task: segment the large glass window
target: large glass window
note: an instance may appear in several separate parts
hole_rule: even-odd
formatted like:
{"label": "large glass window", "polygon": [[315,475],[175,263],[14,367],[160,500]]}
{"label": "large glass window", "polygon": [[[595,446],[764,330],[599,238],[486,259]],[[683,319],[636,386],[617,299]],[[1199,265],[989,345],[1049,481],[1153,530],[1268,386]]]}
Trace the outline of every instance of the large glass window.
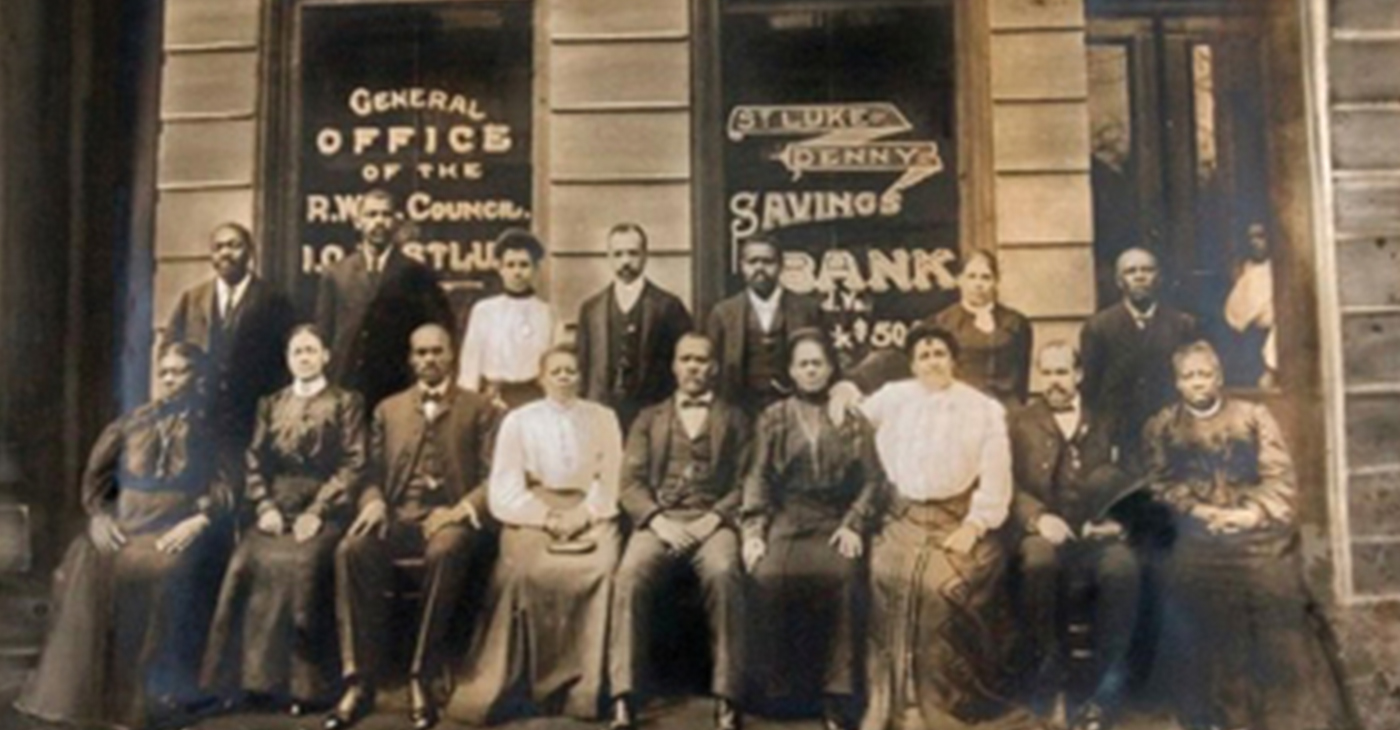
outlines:
{"label": "large glass window", "polygon": [[529,2],[398,2],[356,3],[307,1],[298,7],[293,18],[288,111],[291,119],[292,197],[285,205],[288,245],[295,244],[294,279],[302,306],[308,309],[320,268],[348,254],[358,239],[351,218],[362,193],[379,186],[396,194],[409,225],[403,227],[404,251],[437,269],[460,315],[491,286],[493,266],[489,244],[505,226],[531,226],[532,28]]}
{"label": "large glass window", "polygon": [[957,257],[959,216],[956,135],[954,12],[951,2],[871,2],[730,2],[723,5],[721,40],[724,129],[724,189],[730,262],[735,263],[738,243],[759,233],[777,236],[785,252],[784,284],[795,291],[818,293],[836,325],[835,336],[842,349],[857,358],[869,350],[901,345],[908,325],[954,300],[948,264]]}

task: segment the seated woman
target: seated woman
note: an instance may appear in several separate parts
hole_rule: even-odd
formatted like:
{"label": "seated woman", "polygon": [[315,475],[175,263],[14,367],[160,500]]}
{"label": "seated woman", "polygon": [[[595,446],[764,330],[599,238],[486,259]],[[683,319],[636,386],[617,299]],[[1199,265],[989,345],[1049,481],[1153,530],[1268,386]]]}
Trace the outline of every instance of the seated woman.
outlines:
{"label": "seated woman", "polygon": [[588,720],[599,716],[612,576],[622,543],[617,523],[619,473],[622,455],[620,429],[612,410],[578,398],[579,374],[577,354],[567,347],[553,347],[541,357],[541,383],[546,397],[518,408],[504,419],[498,435],[488,487],[488,502],[492,515],[502,524],[499,555],[463,676],[447,706],[448,717],[478,725],[521,714],[564,714]]}
{"label": "seated woman", "polygon": [[753,668],[756,688],[770,710],[786,712],[812,705],[819,696],[823,701],[824,727],[830,730],[849,727],[850,706],[856,691],[862,635],[859,611],[865,592],[864,553],[884,477],[875,452],[872,428],[862,416],[854,412],[836,422],[828,416],[828,393],[836,368],[835,350],[820,329],[802,329],[791,334],[788,345],[789,371],[797,393],[765,409],[758,421],[756,459],[743,487],[742,525],[746,568],[754,577],[755,598]]}
{"label": "seated woman", "polygon": [[279,704],[294,714],[331,699],[338,671],[332,590],[333,556],[349,511],[349,500],[363,474],[366,458],[364,409],[360,396],[328,384],[324,372],[330,356],[321,336],[313,326],[295,328],[288,342],[287,359],[294,383],[259,402],[254,436],[247,453],[246,506],[256,512],[256,528],[247,531],[233,558],[221,591],[203,671],[205,685],[226,694],[242,690],[254,704]]}
{"label": "seated woman", "polygon": [[1176,539],[1163,562],[1163,612],[1160,668],[1179,723],[1189,730],[1212,728],[1268,728],[1272,730],[1307,730],[1352,728],[1342,688],[1320,631],[1321,617],[1303,582],[1299,553],[1296,474],[1278,426],[1265,406],[1224,396],[1221,362],[1211,345],[1199,342],[1181,347],[1172,358],[1180,400],[1157,414],[1146,425],[1143,438],[1151,489],[1175,514]]}
{"label": "seated woman", "polygon": [[953,377],[960,348],[948,331],[921,322],[909,331],[906,344],[915,378],[888,384],[865,401],[861,408],[876,430],[876,448],[893,490],[883,527],[871,544],[871,604],[867,666],[868,703],[861,726],[866,730],[882,730],[892,725],[956,728],[994,719],[1014,720],[1004,699],[1009,693],[1009,620],[1004,583],[1008,554],[994,531],[1007,519],[1012,493],[1010,450],[1004,410],[998,402]]}
{"label": "seated woman", "polygon": [[998,268],[994,253],[980,249],[970,253],[961,265],[957,279],[960,298],[958,302],[942,310],[930,319],[930,323],[950,332],[960,345],[959,376],[962,381],[987,393],[1008,407],[1023,402],[1028,394],[1033,335],[1031,325],[1024,315],[999,303],[997,298]]}
{"label": "seated woman", "polygon": [[232,500],[216,465],[215,441],[201,404],[199,381],[205,356],[198,347],[181,342],[162,345],[157,356],[157,399],[117,420],[102,433],[91,452],[82,483],[82,504],[89,517],[87,532],[72,543],[56,575],[53,604],[54,619],[39,666],[15,704],[20,711],[50,721],[147,727],[170,725],[188,719],[187,711],[201,698],[195,679],[229,546],[228,514]]}

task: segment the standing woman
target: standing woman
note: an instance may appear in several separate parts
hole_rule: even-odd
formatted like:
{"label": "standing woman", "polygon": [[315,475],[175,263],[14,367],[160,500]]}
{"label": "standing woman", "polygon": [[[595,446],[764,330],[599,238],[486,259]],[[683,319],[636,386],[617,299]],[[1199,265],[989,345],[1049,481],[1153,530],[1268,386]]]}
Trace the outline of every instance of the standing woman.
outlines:
{"label": "standing woman", "polygon": [[203,671],[204,684],[223,693],[246,692],[255,703],[279,705],[298,715],[309,705],[330,700],[338,672],[331,583],[333,553],[345,526],[350,500],[364,472],[366,456],[363,402],[359,395],[328,384],[325,374],[330,355],[318,330],[308,324],[292,330],[286,358],[295,382],[260,401],[253,440],[247,453],[246,506],[256,513],[256,524],[245,536],[235,553],[221,591]]}
{"label": "standing woman", "polygon": [[998,399],[1005,406],[1023,403],[1028,395],[1033,339],[1030,323],[1024,315],[999,303],[997,291],[999,272],[995,256],[983,248],[971,252],[962,264],[957,280],[960,294],[959,302],[937,313],[929,322],[951,333],[960,346],[958,369],[960,380]]}
{"label": "standing woman", "polygon": [[742,527],[744,564],[754,579],[757,613],[754,620],[755,687],[773,710],[789,710],[823,699],[823,728],[834,730],[849,727],[851,705],[857,689],[861,653],[860,608],[864,600],[866,538],[873,524],[883,477],[875,451],[873,430],[865,418],[853,412],[835,422],[828,414],[828,398],[837,363],[833,346],[820,330],[812,328],[795,331],[788,341],[788,368],[796,393],[766,409],[759,418],[756,459],[743,487]]}
{"label": "standing woman", "polygon": [[1180,400],[1157,414],[1146,425],[1143,437],[1151,489],[1174,512],[1177,537],[1164,563],[1162,666],[1179,723],[1189,730],[1212,728],[1266,728],[1270,730],[1339,730],[1355,727],[1324,638],[1322,618],[1303,581],[1299,551],[1296,474],[1278,425],[1265,406],[1224,396],[1220,358],[1208,343],[1198,342],[1181,347],[1172,357]]}
{"label": "standing woman", "polygon": [[157,356],[157,398],[108,425],[92,449],[82,482],[82,504],[89,517],[87,532],[73,542],[57,572],[54,589],[54,618],[40,664],[15,704],[20,711],[50,721],[143,728],[178,723],[201,696],[195,682],[219,583],[228,552],[230,493],[216,470],[217,443],[202,405],[199,384],[205,355],[194,345],[176,342],[162,345]]}
{"label": "standing woman", "polygon": [[506,416],[498,435],[488,487],[488,502],[492,515],[503,525],[498,559],[468,658],[466,672],[449,703],[447,714],[456,720],[478,725],[524,714],[563,714],[582,719],[596,719],[600,710],[612,576],[623,542],[618,526],[618,486],[622,456],[621,431],[612,409],[578,397],[580,382],[578,355],[570,348],[557,345],[544,353],[539,365],[545,398],[526,404]]}
{"label": "standing woman", "polygon": [[949,332],[921,322],[909,331],[906,343],[914,378],[885,385],[861,406],[876,431],[876,448],[893,489],[884,525],[871,545],[871,604],[868,655],[868,704],[862,724],[863,730],[882,730],[893,725],[910,725],[907,712],[922,715],[912,726],[961,727],[1005,715],[1009,660],[1007,600],[1003,587],[1008,555],[995,532],[1007,518],[1012,494],[1011,457],[1004,409],[998,402],[953,377],[960,347]]}

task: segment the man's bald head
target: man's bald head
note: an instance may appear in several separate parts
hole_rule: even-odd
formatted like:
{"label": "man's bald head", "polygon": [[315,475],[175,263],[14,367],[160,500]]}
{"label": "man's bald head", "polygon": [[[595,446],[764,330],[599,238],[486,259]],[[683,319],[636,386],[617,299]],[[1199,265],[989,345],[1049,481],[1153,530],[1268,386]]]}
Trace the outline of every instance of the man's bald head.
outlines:
{"label": "man's bald head", "polygon": [[1140,310],[1148,308],[1155,302],[1160,280],[1160,271],[1157,256],[1152,252],[1142,247],[1134,247],[1126,250],[1119,255],[1115,266],[1117,284],[1125,298]]}
{"label": "man's bald head", "polygon": [[435,323],[428,323],[415,328],[410,337],[409,363],[418,380],[429,387],[436,387],[448,378],[453,368],[454,358],[451,333],[442,325]]}

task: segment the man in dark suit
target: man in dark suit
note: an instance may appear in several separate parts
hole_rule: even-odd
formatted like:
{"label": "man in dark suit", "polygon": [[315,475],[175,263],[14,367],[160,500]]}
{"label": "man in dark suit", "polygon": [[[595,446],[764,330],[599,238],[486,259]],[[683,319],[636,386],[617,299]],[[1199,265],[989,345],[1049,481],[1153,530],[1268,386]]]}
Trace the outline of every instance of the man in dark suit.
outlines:
{"label": "man in dark suit", "polygon": [[285,295],[252,271],[253,249],[251,232],[239,223],[228,222],[218,225],[210,234],[211,263],[217,276],[180,294],[163,336],[164,342],[185,342],[199,346],[207,355],[211,418],[220,441],[218,452],[235,473],[241,473],[242,455],[252,436],[258,400],[280,388],[288,379],[284,348],[294,320],[293,308]]}
{"label": "man in dark suit", "polygon": [[458,388],[452,381],[454,352],[450,334],[441,325],[426,324],[412,332],[409,358],[418,383],[382,402],[374,411],[370,448],[370,471],[359,499],[359,513],[336,552],[336,612],[347,691],[323,724],[326,730],[347,728],[373,710],[376,683],[383,679],[388,633],[388,593],[394,584],[393,560],[414,557],[423,559],[423,597],[416,628],[409,683],[410,715],[414,729],[423,730],[437,723],[437,705],[427,686],[443,666],[442,645],[465,586],[468,568],[489,520],[485,488],[498,411],[483,396]]}
{"label": "man in dark suit", "polygon": [[677,339],[693,327],[691,316],[679,298],[644,278],[648,249],[647,233],[636,223],[621,223],[612,227],[607,236],[609,258],[613,266],[615,278],[612,284],[583,303],[578,319],[577,342],[584,398],[605,404],[614,409],[625,434],[642,408],[668,398],[675,389],[675,380],[670,367]]}
{"label": "man in dark suit", "polygon": [[1136,457],[1141,430],[1147,419],[1174,400],[1175,389],[1171,358],[1177,348],[1197,338],[1194,318],[1159,301],[1160,273],[1156,256],[1143,248],[1132,248],[1120,254],[1116,266],[1118,286],[1123,296],[1120,302],[1098,312],[1087,321],[1081,333],[1081,347],[1084,369],[1083,396],[1090,407],[1114,416],[1117,426],[1115,441],[1126,457]]}
{"label": "man in dark suit", "polygon": [[1095,692],[1072,716],[1074,730],[1107,729],[1120,702],[1127,671],[1125,663],[1135,624],[1141,580],[1138,563],[1115,510],[1132,480],[1120,466],[1112,420],[1085,407],[1079,392],[1083,374],[1077,351],[1066,341],[1052,341],[1040,349],[1035,362],[1044,391],[1008,419],[1014,477],[1013,524],[1020,533],[1019,557],[1021,573],[1020,607],[1038,662],[1035,691],[1038,709],[1049,712],[1061,687],[1063,669],[1058,638],[1059,597],[1065,584],[1082,590],[1071,599],[1093,596],[1093,636],[1098,672]]}
{"label": "man in dark suit", "polygon": [[620,503],[635,527],[615,576],[609,672],[614,704],[611,727],[620,730],[636,727],[633,701],[640,687],[638,667],[647,651],[658,590],[669,567],[683,563],[698,575],[710,626],[713,657],[712,691],[717,697],[716,726],[722,730],[738,730],[742,719],[736,704],[743,690],[744,579],[736,522],[741,480],[752,462],[752,430],[743,411],[714,396],[712,386],[714,346],[704,335],[687,334],[677,342],[673,366],[679,388],[675,397],[642,410],[627,439],[622,473]]}
{"label": "man in dark suit", "polygon": [[820,303],[814,298],[785,290],[780,284],[781,251],[775,238],[756,236],[743,241],[740,251],[740,269],[746,285],[745,291],[717,303],[709,315],[706,332],[714,343],[719,365],[719,395],[728,401],[743,407],[752,417],[791,390],[784,361],[787,333],[808,327],[822,327]]}
{"label": "man in dark suit", "polygon": [[357,252],[323,270],[316,307],[316,322],[331,344],[330,379],[337,384],[361,393],[371,411],[380,400],[409,386],[415,380],[407,364],[409,334],[424,323],[438,323],[452,331],[453,321],[450,306],[431,269],[401,252],[396,237],[400,222],[393,195],[378,188],[363,195],[353,221],[361,237]]}

